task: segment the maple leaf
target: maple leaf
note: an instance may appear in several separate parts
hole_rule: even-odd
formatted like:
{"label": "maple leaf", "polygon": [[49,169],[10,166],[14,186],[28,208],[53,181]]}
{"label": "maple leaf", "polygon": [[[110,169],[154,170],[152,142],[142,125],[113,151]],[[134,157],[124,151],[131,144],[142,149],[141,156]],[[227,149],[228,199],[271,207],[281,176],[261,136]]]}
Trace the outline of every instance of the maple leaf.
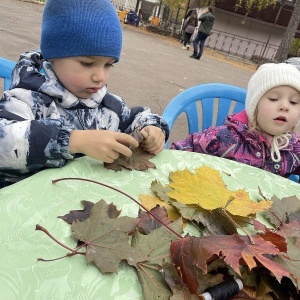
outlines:
{"label": "maple leaf", "polygon": [[151,183],[151,189],[154,194],[160,199],[166,203],[169,203],[173,201],[168,195],[167,193],[172,191],[172,189],[171,188],[167,186],[163,186],[159,181],[155,180]]}
{"label": "maple leaf", "polygon": [[236,234],[229,236],[209,236],[197,238],[193,237],[189,237],[179,240],[173,241],[171,245],[171,254],[172,260],[176,266],[181,270],[184,282],[189,286],[191,293],[197,294],[200,284],[197,279],[197,271],[195,265],[205,273],[207,273],[207,262],[214,257],[219,257],[224,259],[224,262],[238,274],[241,275],[240,268],[241,265],[245,265],[251,270],[260,265],[271,271],[278,281],[280,282],[283,276],[289,277],[292,275],[283,266],[265,257],[265,255],[278,255],[280,252],[278,248],[270,242],[265,240],[258,235],[252,237],[255,244],[250,244],[248,238]]}
{"label": "maple leaf", "polygon": [[[128,157],[122,154],[120,154],[119,158],[114,161],[115,162],[109,163],[104,163],[104,167],[108,169],[111,169],[117,171],[121,171],[123,167],[130,170],[140,170],[140,171],[149,169],[150,168],[156,168],[155,164],[148,160],[155,156],[155,154],[150,154],[144,150],[140,147],[134,148],[129,147],[132,151],[132,156]],[[140,143],[143,139],[143,135],[141,134],[139,129],[135,129],[130,135],[134,137],[138,142],[140,145]]]}
{"label": "maple leaf", "polygon": [[300,281],[300,255],[299,246],[297,246],[292,238],[288,238],[287,241],[288,241],[287,246],[288,244],[287,255],[283,255],[281,254],[277,256],[274,260],[275,261],[284,267],[292,274],[291,278],[294,282],[298,290],[298,284]]}
{"label": "maple leaf", "polygon": [[[171,292],[161,274],[162,265],[167,262],[171,262],[170,253],[170,242],[179,238],[164,226],[162,226],[155,230],[151,231],[148,235],[144,235],[138,232],[132,237],[132,247],[145,255],[146,259],[142,260],[137,258],[127,262],[136,268],[144,293],[144,300],[163,299],[169,299]],[[178,232],[182,232],[182,219],[178,219],[169,225],[172,229]]]}
{"label": "maple leaf", "polygon": [[[62,219],[69,224],[72,224],[74,220],[82,221],[88,218],[89,218],[91,210],[94,205],[94,203],[86,200],[82,200],[81,203],[84,207],[84,209],[82,210],[73,210],[63,216],[59,216],[57,217]],[[112,203],[109,203],[107,207],[107,211],[109,219],[110,218],[116,218],[120,215],[121,211],[122,210],[117,210],[116,206]]]}
{"label": "maple leaf", "polygon": [[128,236],[129,233],[134,231],[139,221],[139,218],[132,218],[125,216],[117,218],[109,218],[108,212],[109,207],[104,200],[101,200],[95,204],[91,210],[89,218],[81,222],[76,220],[71,224],[72,237],[86,243],[86,259],[88,263],[94,263],[99,268],[102,273],[111,272],[117,272],[119,264],[122,260],[130,261],[132,257],[139,258],[140,256],[144,257],[138,250],[133,248],[129,243]]}
{"label": "maple leaf", "polygon": [[140,195],[139,197],[143,206],[149,210],[150,210],[157,205],[164,207],[166,209],[168,216],[169,217],[171,221],[173,221],[181,217],[180,216],[180,215],[176,209],[174,209],[174,207],[167,203],[162,201],[161,199],[155,196],[149,195]]}
{"label": "maple leaf", "polygon": [[62,219],[69,224],[72,224],[73,221],[76,220],[82,221],[88,218],[91,210],[94,205],[94,203],[89,201],[83,200],[82,199],[81,203],[84,207],[84,209],[82,210],[73,210],[69,212],[69,213],[62,216],[59,216],[57,217]]}
{"label": "maple leaf", "polygon": [[267,209],[272,206],[272,202],[263,200],[258,203],[249,199],[249,195],[245,190],[229,191],[223,181],[219,171],[214,170],[206,166],[203,166],[194,170],[195,173],[190,172],[189,170],[177,171],[170,174],[170,178],[171,182],[168,186],[174,189],[167,195],[179,202],[186,204],[196,204],[206,210],[213,210],[219,208],[223,208],[233,215],[245,217],[256,213],[259,211]]}
{"label": "maple leaf", "polygon": [[164,263],[161,270],[160,271],[163,277],[172,291],[173,295],[170,298],[170,300],[183,300],[181,299],[190,300],[196,300],[199,298],[195,295],[193,295],[189,292],[188,288],[183,282],[178,272],[175,268],[174,264],[168,263]]}
{"label": "maple leaf", "polygon": [[173,202],[172,205],[178,209],[183,218],[197,223],[197,226],[200,230],[202,235],[209,235],[213,234],[215,235],[220,234],[218,235],[232,234],[237,232],[236,226],[232,223],[233,222],[219,210],[207,211],[198,206],[194,205],[186,205],[179,202]]}
{"label": "maple leaf", "polygon": [[167,208],[169,218],[172,220],[178,219],[181,216],[186,220],[193,222],[198,222],[197,226],[203,235],[214,234],[231,234],[237,232],[236,227],[228,218],[228,217],[216,210],[212,212],[208,212],[197,205],[187,205],[176,201],[168,196],[168,193],[172,191],[171,187],[166,186],[162,186],[162,184],[155,179],[151,184],[151,190],[157,196],[145,195],[139,195],[140,199],[147,209],[152,209],[156,203]]}
{"label": "maple leaf", "polygon": [[[262,214],[277,228],[276,234],[283,236],[287,242],[287,255],[278,255],[274,260],[276,261],[286,268],[293,275],[292,277],[297,287],[300,281],[300,253],[299,249],[300,245],[300,226],[299,219],[300,203],[299,199],[295,196],[285,197],[281,199],[275,196],[272,198],[273,202],[272,207],[267,211]],[[267,233],[269,229],[260,225],[256,222],[254,222],[256,228]]]}
{"label": "maple leaf", "polygon": [[[140,221],[138,225],[138,229],[140,233],[147,234],[148,234],[152,231],[162,226],[162,222],[167,225],[171,223],[171,221],[168,217],[166,209],[158,205],[149,211],[153,214],[151,215],[147,212],[146,212],[139,210],[138,215]],[[156,215],[157,219],[153,218],[152,215]],[[157,221],[158,218],[161,222]]]}
{"label": "maple leaf", "polygon": [[281,199],[276,196],[273,196],[271,200],[272,200],[272,204],[271,208],[267,211],[263,213],[263,216],[268,219],[269,219],[272,224],[276,227],[280,226],[283,223],[287,223],[298,213],[299,215],[300,209],[300,202],[298,198],[296,196],[284,197]]}

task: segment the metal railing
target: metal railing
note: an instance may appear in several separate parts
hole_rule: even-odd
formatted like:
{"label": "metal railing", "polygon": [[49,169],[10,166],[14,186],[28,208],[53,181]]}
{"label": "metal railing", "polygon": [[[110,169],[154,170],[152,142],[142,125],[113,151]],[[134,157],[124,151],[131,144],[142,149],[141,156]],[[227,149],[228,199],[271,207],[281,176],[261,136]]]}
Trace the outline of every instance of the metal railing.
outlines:
{"label": "metal railing", "polygon": [[213,30],[211,35],[207,39],[206,46],[212,49],[220,51],[226,54],[239,57],[243,59],[251,60],[256,61],[254,60],[260,59],[264,50],[264,59],[272,60],[277,52],[278,46],[270,44],[266,45],[266,43],[253,39],[244,38],[244,37],[237,35],[230,34],[225,32]]}

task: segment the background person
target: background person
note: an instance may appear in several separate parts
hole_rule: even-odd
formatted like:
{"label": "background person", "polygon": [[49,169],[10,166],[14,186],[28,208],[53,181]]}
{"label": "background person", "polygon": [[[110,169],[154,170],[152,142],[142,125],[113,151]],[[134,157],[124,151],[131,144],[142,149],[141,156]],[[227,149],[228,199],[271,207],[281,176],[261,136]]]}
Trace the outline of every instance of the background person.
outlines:
{"label": "background person", "polygon": [[85,155],[109,163],[118,158],[120,154],[130,156],[132,152],[129,147],[138,147],[138,142],[128,134],[139,127],[145,139],[140,145],[148,152],[157,154],[162,151],[169,131],[166,122],[159,116],[151,113],[150,108],[140,107],[128,108],[120,97],[107,92],[107,82],[111,68],[119,59],[122,46],[122,29],[117,13],[109,0],[87,0],[83,1],[73,0],[64,1],[58,0],[47,0],[43,13],[41,33],[41,51],[32,51],[22,54],[13,71],[11,90],[5,91],[0,103],[0,183],[1,187],[18,181],[45,168],[60,167],[78,156]]}
{"label": "background person", "polygon": [[171,145],[171,149],[183,150],[208,154],[233,160],[277,174],[282,176],[287,177],[291,174],[300,174],[300,136],[293,131],[300,118],[300,72],[294,66],[283,63],[278,64],[270,63],[260,66],[251,78],[248,85],[245,106],[245,110],[239,113],[229,116],[222,126],[211,127],[200,133],[195,133],[191,134],[184,140],[175,142]]}
{"label": "background person", "polygon": [[[197,20],[201,22],[199,27],[197,36],[196,37],[193,42],[193,46],[194,50],[192,55],[189,57],[199,60],[203,54],[205,41],[207,37],[211,34],[211,31],[213,27],[215,19],[215,17],[212,13],[213,11],[213,7],[209,6],[208,11],[201,15]],[[198,43],[199,45],[199,52],[198,49]]]}
{"label": "background person", "polygon": [[183,24],[182,31],[183,29],[184,34],[183,49],[185,49],[189,50],[189,46],[191,37],[195,30],[198,24],[197,15],[197,11],[193,9],[189,17],[187,17]]}

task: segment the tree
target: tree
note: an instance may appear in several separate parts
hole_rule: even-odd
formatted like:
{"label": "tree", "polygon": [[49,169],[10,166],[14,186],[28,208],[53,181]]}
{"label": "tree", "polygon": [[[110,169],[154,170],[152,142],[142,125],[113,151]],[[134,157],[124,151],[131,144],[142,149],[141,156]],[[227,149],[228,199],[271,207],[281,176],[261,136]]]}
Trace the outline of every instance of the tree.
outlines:
{"label": "tree", "polygon": [[300,19],[300,0],[296,0],[294,6],[294,10],[283,38],[278,49],[274,59],[277,62],[281,62],[286,60],[294,38],[296,32],[299,25]]}
{"label": "tree", "polygon": [[[300,22],[300,0],[294,0],[294,9],[290,20],[286,30],[283,38],[278,49],[274,59],[277,62],[281,62],[287,59],[292,42]],[[277,0],[237,0],[236,7],[241,7],[243,4],[249,13],[254,8],[261,10],[267,7],[272,5],[276,5]],[[286,1],[278,1],[283,3]]]}
{"label": "tree", "polygon": [[172,10],[178,8],[179,5],[180,7],[182,0],[162,0],[162,3],[170,8],[170,10]]}
{"label": "tree", "polygon": [[268,7],[268,6],[272,6],[276,5],[277,0],[237,0],[236,5],[236,7],[240,7],[244,6],[247,10],[249,12],[253,10],[255,7],[257,10],[261,10]]}

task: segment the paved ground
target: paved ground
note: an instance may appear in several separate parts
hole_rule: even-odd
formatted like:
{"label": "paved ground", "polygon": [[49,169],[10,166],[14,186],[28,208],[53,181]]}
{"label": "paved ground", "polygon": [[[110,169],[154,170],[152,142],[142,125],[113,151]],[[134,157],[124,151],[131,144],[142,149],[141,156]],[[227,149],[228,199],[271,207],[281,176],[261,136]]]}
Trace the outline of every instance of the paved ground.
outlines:
{"label": "paved ground", "polygon": [[[142,105],[150,107],[154,113],[161,114],[166,106],[173,97],[183,90],[195,85],[210,82],[216,82],[233,84],[245,88],[249,79],[254,72],[254,67],[250,67],[229,59],[206,48],[200,61],[189,58],[191,51],[183,50],[180,43],[145,31],[141,29],[138,30],[128,24],[124,28],[123,47],[120,62],[116,64],[112,71],[108,85],[110,91],[123,97],[128,106]],[[40,34],[40,28],[43,5],[15,0],[0,0],[0,56],[14,60],[17,60],[20,54],[25,51],[39,48]],[[182,117],[172,129],[171,141],[186,136],[186,123]]]}

